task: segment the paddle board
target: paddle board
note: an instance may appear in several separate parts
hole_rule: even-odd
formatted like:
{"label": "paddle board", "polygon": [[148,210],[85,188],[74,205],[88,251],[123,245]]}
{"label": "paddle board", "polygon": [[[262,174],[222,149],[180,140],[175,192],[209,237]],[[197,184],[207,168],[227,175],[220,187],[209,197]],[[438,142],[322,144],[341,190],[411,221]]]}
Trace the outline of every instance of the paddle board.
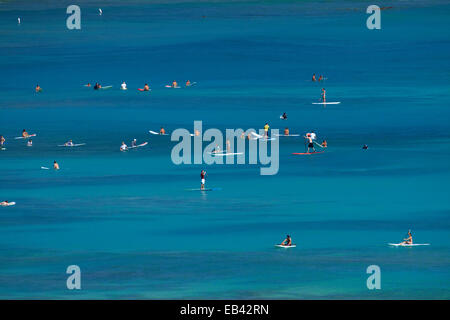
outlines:
{"label": "paddle board", "polygon": [[148,142],[144,142],[144,143],[134,146],[129,146],[128,149],[139,148],[137,147],[142,147],[148,144]]}
{"label": "paddle board", "polygon": [[41,169],[46,170],[50,170],[48,169],[50,168],[46,167],[41,166]]}
{"label": "paddle board", "polygon": [[296,244],[293,244],[289,246],[285,245],[277,244],[279,245],[275,245],[275,247],[282,248],[287,248],[285,249],[290,248],[295,248],[296,246]]}
{"label": "paddle board", "polygon": [[197,83],[198,82],[193,82],[189,85],[186,85],[186,87],[190,87],[196,85]]}
{"label": "paddle board", "polygon": [[13,139],[27,139],[33,137],[37,136],[35,135],[37,134],[32,134],[30,135],[26,136],[28,137],[19,136],[21,137],[16,137]]}
{"label": "paddle board", "polygon": [[145,91],[150,92],[151,90],[152,89],[147,90],[143,89],[144,88],[139,88],[136,90],[143,92],[147,92]]}
{"label": "paddle board", "polygon": [[7,204],[1,204],[1,206],[6,206],[4,207],[8,206],[12,206],[16,204],[16,202],[10,202]]}
{"label": "paddle board", "polygon": [[202,190],[203,189],[197,188],[193,188],[195,189],[185,189],[188,191],[217,191],[222,189],[219,188],[206,188]]}
{"label": "paddle board", "polygon": [[422,246],[427,246],[431,244],[417,244],[415,243],[411,244],[399,243],[393,244],[395,243],[389,243],[390,246],[396,246],[396,247],[400,246],[405,247]]}
{"label": "paddle board", "polygon": [[163,134],[159,133],[151,130],[149,130],[149,133],[156,135],[170,135],[165,133]]}
{"label": "paddle board", "polygon": [[166,88],[182,88],[180,86],[172,87],[174,86],[169,85],[165,85]]}
{"label": "paddle board", "polygon": [[86,145],[86,143],[79,143],[81,144],[66,145],[62,144],[64,145],[57,145],[60,147],[74,147]]}
{"label": "paddle board", "polygon": [[287,135],[281,134],[275,134],[275,136],[282,137],[296,137],[301,135],[298,134],[291,134]]}
{"label": "paddle board", "polygon": [[311,104],[323,105],[332,104],[330,105],[339,104],[342,102],[316,102]]}
{"label": "paddle board", "polygon": [[322,153],[325,151],[316,151],[318,152],[314,152],[306,153],[308,152],[304,153],[291,153],[294,155],[308,155],[320,153]]}
{"label": "paddle board", "polygon": [[112,85],[108,86],[103,86],[100,88],[98,89],[108,89],[112,88]]}
{"label": "paddle board", "polygon": [[217,153],[209,152],[207,153],[215,156],[226,156],[237,155],[241,155],[244,153],[227,153],[219,152]]}

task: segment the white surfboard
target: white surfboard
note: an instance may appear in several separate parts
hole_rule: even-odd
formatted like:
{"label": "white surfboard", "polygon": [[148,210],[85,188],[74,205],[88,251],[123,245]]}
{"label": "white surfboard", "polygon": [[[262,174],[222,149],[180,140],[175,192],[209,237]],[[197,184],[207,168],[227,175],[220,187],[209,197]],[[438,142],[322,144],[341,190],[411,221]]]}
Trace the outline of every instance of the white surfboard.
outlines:
{"label": "white surfboard", "polygon": [[333,105],[342,103],[340,102],[314,102],[311,104],[322,105],[326,105],[328,104]]}
{"label": "white surfboard", "polygon": [[41,166],[41,169],[46,170],[50,170],[48,169],[50,168],[46,167]]}
{"label": "white surfboard", "polygon": [[165,134],[167,133],[163,134],[160,133],[150,130],[149,129],[149,133],[156,135],[168,135],[170,134]]}
{"label": "white surfboard", "polygon": [[301,135],[298,134],[291,134],[287,135],[281,134],[275,134],[275,136],[282,137],[297,137]]}
{"label": "white surfboard", "polygon": [[242,152],[240,153],[233,153],[229,152],[231,153],[218,152],[214,153],[215,152],[209,152],[207,153],[215,156],[227,156],[236,155],[240,155],[244,154]]}
{"label": "white surfboard", "polygon": [[287,248],[285,249],[290,248],[295,248],[296,246],[296,244],[293,244],[289,246],[285,245],[278,244],[276,245],[275,246],[275,247],[282,248]]}
{"label": "white surfboard", "polygon": [[129,146],[128,149],[132,149],[142,147],[147,145],[148,143],[149,142],[144,142],[144,143],[134,146]]}
{"label": "white surfboard", "polygon": [[17,203],[15,202],[10,202],[6,204],[1,204],[1,206],[6,206],[4,207],[9,206],[13,206]]}
{"label": "white surfboard", "polygon": [[30,135],[26,136],[28,137],[19,136],[21,137],[16,137],[13,139],[27,139],[33,137],[37,136],[35,135],[37,134],[32,134]]}
{"label": "white surfboard", "polygon": [[179,86],[174,87],[171,85],[165,85],[166,88],[182,88]]}
{"label": "white surfboard", "polygon": [[431,244],[421,244],[415,243],[411,244],[399,243],[389,243],[389,245],[398,247],[399,246],[406,247],[423,246],[427,246]]}
{"label": "white surfboard", "polygon": [[61,147],[76,147],[86,145],[86,143],[81,143],[79,144],[65,145],[66,144],[60,145],[57,146]]}

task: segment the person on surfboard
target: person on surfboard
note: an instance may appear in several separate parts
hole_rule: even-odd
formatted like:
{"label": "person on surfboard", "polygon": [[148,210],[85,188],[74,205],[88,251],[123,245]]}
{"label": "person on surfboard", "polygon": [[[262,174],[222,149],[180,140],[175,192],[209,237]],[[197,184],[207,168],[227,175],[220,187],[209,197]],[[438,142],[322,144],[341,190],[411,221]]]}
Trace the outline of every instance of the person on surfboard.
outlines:
{"label": "person on surfboard", "polygon": [[221,149],[219,145],[217,143],[216,148],[211,152],[214,153],[220,153],[221,151]]}
{"label": "person on surfboard", "polygon": [[121,84],[121,90],[127,90],[127,85],[125,81]]}
{"label": "person on surfboard", "polygon": [[97,82],[94,86],[94,90],[96,90],[101,89],[101,85]]}
{"label": "person on surfboard", "polygon": [[229,139],[227,139],[226,142],[226,148],[228,153],[231,153],[231,144]]}
{"label": "person on surfboard", "polygon": [[323,148],[327,148],[327,141],[325,140],[324,139],[321,145]]}
{"label": "person on surfboard", "polygon": [[3,206],[8,206],[9,205],[9,201],[5,200],[5,201],[0,202],[0,205]]}
{"label": "person on surfboard", "polygon": [[0,146],[3,146],[6,140],[1,134],[0,137]]}
{"label": "person on surfboard", "polygon": [[123,141],[120,147],[120,151],[125,151],[129,148],[127,146]]}
{"label": "person on surfboard", "polygon": [[35,90],[37,93],[42,91],[42,89],[37,83]]}
{"label": "person on surfboard", "polygon": [[322,102],[326,103],[326,92],[325,88],[322,88],[322,95],[321,93]]}
{"label": "person on surfboard", "polygon": [[367,150],[368,149],[368,145],[364,144],[365,145],[361,148],[364,150]]}
{"label": "person on surfboard", "polygon": [[291,246],[292,244],[292,240],[290,236],[291,235],[287,235],[285,240],[280,244],[286,246]]}
{"label": "person on surfboard", "polygon": [[201,190],[204,190],[205,186],[205,183],[206,171],[202,170],[200,175],[201,177]]}
{"label": "person on surfboard", "polygon": [[287,115],[285,111],[281,117],[283,120],[287,120]]}
{"label": "person on surfboard", "polygon": [[188,81],[187,79],[186,84],[187,87],[191,85],[191,83],[189,79]]}
{"label": "person on surfboard", "polygon": [[161,134],[159,135],[164,135],[165,134],[165,130],[162,126],[159,133]]}
{"label": "person on surfboard", "polygon": [[303,137],[308,140],[307,154],[308,153],[310,153],[310,149],[312,148],[314,153],[315,151],[316,153],[315,147],[314,149],[313,135],[310,133],[308,133]]}
{"label": "person on surfboard", "polygon": [[72,140],[70,140],[63,145],[67,146],[73,146],[73,144]]}
{"label": "person on surfboard", "polygon": [[404,244],[409,244],[409,245],[413,244],[413,242],[411,230],[409,230],[407,234],[408,234],[408,237],[406,239],[402,239],[405,240],[401,243]]}
{"label": "person on surfboard", "polygon": [[27,142],[27,146],[30,147],[33,145],[32,139],[31,139]]}
{"label": "person on surfboard", "polygon": [[23,129],[22,133],[22,137],[25,138],[27,138],[29,135],[26,130],[27,129]]}
{"label": "person on surfboard", "polygon": [[175,88],[179,86],[178,85],[176,81],[175,80],[173,81],[171,86],[173,87],[171,88]]}
{"label": "person on surfboard", "polygon": [[284,135],[288,136],[289,134],[289,129],[286,127],[284,130]]}
{"label": "person on surfboard", "polygon": [[60,169],[59,165],[55,159],[54,162],[53,167],[55,170],[59,170]]}
{"label": "person on surfboard", "polygon": [[145,84],[143,89],[145,90],[143,91],[150,91],[149,85],[147,83]]}
{"label": "person on surfboard", "polygon": [[315,82],[316,81],[316,77],[315,72],[312,77],[312,81]]}
{"label": "person on surfboard", "polygon": [[264,132],[265,136],[268,140],[269,137],[269,134],[268,134],[270,126],[269,126],[267,122],[264,126]]}
{"label": "person on surfboard", "polygon": [[323,81],[323,77],[324,76],[320,75],[318,81],[320,81],[318,82]]}
{"label": "person on surfboard", "polygon": [[137,143],[137,140],[135,139],[133,139],[131,143],[132,148],[133,147],[136,147]]}

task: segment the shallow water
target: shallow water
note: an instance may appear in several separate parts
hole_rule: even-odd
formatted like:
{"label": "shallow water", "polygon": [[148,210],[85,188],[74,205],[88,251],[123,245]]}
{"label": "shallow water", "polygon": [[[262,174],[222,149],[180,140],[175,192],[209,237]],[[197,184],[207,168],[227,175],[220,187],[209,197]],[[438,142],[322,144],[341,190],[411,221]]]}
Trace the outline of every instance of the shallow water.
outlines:
{"label": "shallow water", "polygon": [[[14,1],[0,4],[0,133],[6,137],[6,150],[1,152],[0,192],[2,199],[18,202],[14,207],[0,208],[0,298],[137,298],[168,299],[172,298],[343,299],[449,299],[450,266],[449,133],[449,5],[442,1],[388,2],[394,8],[382,11],[382,29],[370,31],[365,26],[367,2],[265,1],[221,3],[161,1],[154,5],[144,1],[79,2],[82,12],[82,30],[70,31],[65,28],[65,3]],[[305,149],[301,138],[280,138],[280,170],[276,176],[260,176],[260,165],[174,165],[170,159],[171,137],[152,136],[148,130],[185,128],[192,132],[194,120],[203,120],[203,128],[262,128],[265,122],[281,130],[288,125],[292,133],[318,132],[318,139],[327,139],[329,147],[325,153],[306,157],[290,155]],[[75,292],[65,289],[67,265],[78,264],[82,271],[82,290]],[[382,274],[382,290],[366,289],[366,267],[379,264]],[[411,228],[417,243],[431,243],[430,247],[390,248],[387,243],[400,241]],[[199,187],[199,172],[203,167],[208,171],[207,185],[221,190],[205,193],[185,190]],[[133,138],[150,143],[147,147],[125,153],[118,152],[121,140],[129,143]],[[171,90],[163,87],[175,79],[197,81],[198,85],[188,89]],[[341,105],[322,107],[310,104],[320,98],[320,86],[325,86],[329,101],[341,101]],[[286,250],[272,248],[289,232],[298,248]],[[31,147],[14,138],[24,129],[37,134]],[[82,85],[97,81],[114,88],[97,92]],[[69,139],[86,146],[71,149],[56,147]],[[312,72],[329,78],[321,85],[309,82]],[[51,167],[53,160],[59,161],[61,171],[41,170],[41,166]],[[148,94],[135,90],[147,82],[153,90]],[[124,79],[130,88],[125,93],[117,89]],[[33,92],[36,82],[44,89],[40,95]],[[285,111],[289,115],[286,122],[278,118]],[[360,150],[363,144],[369,144],[369,151]],[[96,13],[99,6],[104,10],[101,17]],[[19,27],[16,22],[17,15],[23,19]]]}

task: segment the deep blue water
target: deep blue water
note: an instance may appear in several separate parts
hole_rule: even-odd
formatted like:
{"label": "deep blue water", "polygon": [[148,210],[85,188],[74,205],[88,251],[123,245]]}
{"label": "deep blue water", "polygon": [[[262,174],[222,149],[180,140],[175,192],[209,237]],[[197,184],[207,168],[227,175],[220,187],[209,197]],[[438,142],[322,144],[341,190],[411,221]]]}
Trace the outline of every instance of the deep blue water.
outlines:
{"label": "deep blue water", "polygon": [[[146,298],[159,299],[182,298],[385,299],[450,299],[450,268],[450,172],[449,91],[450,69],[450,4],[446,1],[385,1],[382,5],[394,8],[382,11],[382,30],[366,29],[366,1],[157,1],[130,1],[77,1],[82,11],[82,30],[70,31],[65,25],[67,1],[0,1],[0,134],[6,136],[6,151],[0,151],[0,199],[18,202],[14,207],[0,207],[0,298]],[[260,176],[259,165],[174,165],[169,157],[174,144],[169,137],[150,136],[148,130],[185,128],[193,132],[193,120],[203,120],[203,128],[262,128],[267,121],[274,129],[288,126],[293,134],[314,131],[330,145],[325,153],[308,157],[292,156],[291,152],[304,152],[304,141],[299,138],[280,138],[280,170],[276,176]],[[66,268],[73,263],[82,269],[82,291],[66,290]],[[366,268],[373,264],[381,266],[381,290],[366,289]],[[432,243],[429,247],[391,248],[386,243],[400,241],[411,228],[416,243]],[[208,171],[207,185],[221,190],[205,193],[185,191],[199,186],[199,172],[204,167]],[[120,142],[134,139],[150,142],[148,147],[124,153],[119,152]],[[283,240],[288,232],[299,246],[289,250],[275,250],[272,245]],[[187,78],[198,83],[196,87],[173,90],[163,87],[175,79],[182,84]],[[321,86],[326,88],[328,100],[342,103],[323,107],[310,104],[319,98]],[[15,138],[24,129],[37,134],[31,148]],[[69,139],[88,144],[73,150],[56,147]],[[82,85],[98,81],[114,88],[97,92]],[[321,85],[309,81],[313,72],[329,78]],[[59,161],[61,171],[41,170],[41,166],[51,167],[53,160]],[[153,91],[148,94],[135,90],[148,82]],[[44,89],[40,95],[33,92],[37,82]],[[130,90],[117,90],[124,79]],[[288,112],[288,121],[278,119],[282,112]],[[360,150],[363,144],[369,144],[369,151]]]}

